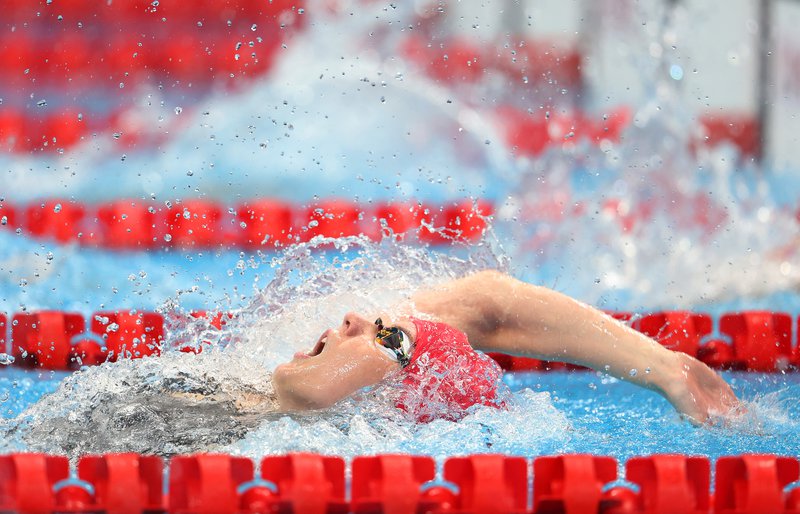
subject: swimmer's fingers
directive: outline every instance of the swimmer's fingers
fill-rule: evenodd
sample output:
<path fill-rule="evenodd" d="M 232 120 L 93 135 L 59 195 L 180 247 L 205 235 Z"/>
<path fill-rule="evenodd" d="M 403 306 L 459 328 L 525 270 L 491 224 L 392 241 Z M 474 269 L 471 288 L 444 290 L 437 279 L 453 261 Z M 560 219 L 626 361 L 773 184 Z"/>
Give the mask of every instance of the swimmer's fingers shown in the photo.
<path fill-rule="evenodd" d="M 676 353 L 675 357 L 679 365 L 680 371 L 667 392 L 667 398 L 679 412 L 690 418 L 693 424 L 716 424 L 715 420 L 721 419 L 719 413 L 725 413 L 723 417 L 727 417 L 731 413 L 744 408 L 739 401 L 730 386 L 715 372 L 699 361 L 688 355 Z"/>

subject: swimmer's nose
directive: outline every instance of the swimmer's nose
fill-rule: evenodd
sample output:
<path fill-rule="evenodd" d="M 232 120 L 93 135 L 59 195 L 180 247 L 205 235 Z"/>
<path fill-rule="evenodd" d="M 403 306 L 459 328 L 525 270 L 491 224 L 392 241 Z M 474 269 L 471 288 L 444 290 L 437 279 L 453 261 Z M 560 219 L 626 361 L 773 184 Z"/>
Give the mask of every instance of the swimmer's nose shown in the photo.
<path fill-rule="evenodd" d="M 349 312 L 344 316 L 343 323 L 343 331 L 346 336 L 353 336 L 363 334 L 374 324 L 366 318 L 354 312 Z"/>

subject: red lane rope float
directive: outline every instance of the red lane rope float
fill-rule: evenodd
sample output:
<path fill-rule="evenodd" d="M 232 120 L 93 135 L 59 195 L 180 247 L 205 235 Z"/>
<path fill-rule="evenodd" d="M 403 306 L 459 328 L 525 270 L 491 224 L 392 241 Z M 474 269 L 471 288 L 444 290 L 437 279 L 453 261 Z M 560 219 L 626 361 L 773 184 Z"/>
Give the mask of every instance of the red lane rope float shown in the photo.
<path fill-rule="evenodd" d="M 25 85 L 34 80 L 41 86 L 54 85 L 85 88 L 96 87 L 99 79 L 118 91 L 120 82 L 128 84 L 143 80 L 168 79 L 191 82 L 193 86 L 235 74 L 256 75 L 268 70 L 282 41 L 304 24 L 303 1 L 240 2 L 227 6 L 225 1 L 194 2 L 186 5 L 182 2 L 153 2 L 135 0 L 109 3 L 92 2 L 67 17 L 80 18 L 80 25 L 56 20 L 68 2 L 54 2 L 45 6 L 30 1 L 20 9 L 4 11 L 7 19 L 17 18 L 24 28 L 0 34 L 0 62 L 6 85 Z"/>
<path fill-rule="evenodd" d="M 525 514 L 762 514 L 768 512 L 795 514 L 800 513 L 800 488 L 785 489 L 800 478 L 800 461 L 795 457 L 758 454 L 719 457 L 716 461 L 714 494 L 710 491 L 712 463 L 707 457 L 660 454 L 634 457 L 625 462 L 624 477 L 619 477 L 616 458 L 583 454 L 570 454 L 529 458 L 494 454 L 445 458 L 442 478 L 437 480 L 432 456 L 384 455 L 354 458 L 349 466 L 353 478 L 347 487 L 348 464 L 340 457 L 301 453 L 267 457 L 260 461 L 260 475 L 252 459 L 222 454 L 201 454 L 172 457 L 167 463 L 159 457 L 133 454 L 111 454 L 81 457 L 77 464 L 77 479 L 70 479 L 70 464 L 66 457 L 31 453 L 0 455 L 0 512 L 113 512 L 122 514 L 148 512 L 210 514 L 254 514 L 258 512 L 301 512 L 305 514 L 436 512 L 440 513 Z M 168 474 L 166 492 L 162 487 L 165 470 Z M 619 484 L 618 477 L 639 489 Z"/>
<path fill-rule="evenodd" d="M 301 0 L 240 1 L 214 0 L 187 2 L 128 0 L 109 2 L 84 2 L 80 0 L 19 2 L 11 0 L 3 4 L 4 19 L 17 29 L 0 34 L 0 92 L 6 100 L 0 111 L 0 150 L 18 152 L 67 150 L 97 132 L 122 132 L 123 143 L 153 142 L 129 133 L 134 127 L 118 114 L 95 111 L 104 104 L 130 104 L 122 113 L 129 111 L 141 83 L 176 86 L 198 98 L 220 85 L 235 86 L 241 80 L 264 75 L 271 69 L 284 42 L 305 25 L 304 4 Z M 35 108 L 25 109 L 34 84 L 38 92 L 45 91 L 57 110 L 40 102 Z M 92 103 L 72 105 L 76 98 L 86 98 L 87 94 L 96 100 Z"/>
<path fill-rule="evenodd" d="M 479 239 L 487 227 L 486 218 L 494 213 L 494 206 L 486 200 L 459 200 L 440 206 L 416 203 L 379 202 L 365 207 L 351 201 L 336 199 L 324 200 L 308 207 L 297 206 L 275 199 L 252 200 L 230 208 L 211 200 L 194 199 L 164 206 L 142 200 L 120 200 L 93 206 L 65 200 L 51 199 L 21 207 L 0 202 L 0 228 L 16 230 L 20 233 L 61 243 L 75 243 L 118 250 L 175 248 L 190 249 L 232 247 L 255 249 L 272 249 L 299 241 L 307 241 L 315 236 L 338 237 L 363 234 L 376 240 L 389 231 L 399 235 L 421 227 L 419 238 L 422 242 L 434 244 L 449 244 L 455 241 L 467 242 Z"/>
<path fill-rule="evenodd" d="M 67 370 L 124 358 L 138 358 L 160 354 L 167 339 L 167 326 L 180 326 L 198 318 L 205 318 L 209 329 L 220 330 L 237 317 L 235 313 L 194 311 L 185 316 L 174 314 L 167 320 L 159 313 L 133 310 L 97 311 L 91 316 L 88 327 L 85 318 L 79 313 L 48 311 L 18 313 L 13 315 L 9 325 L 7 315 L 0 312 L 0 353 L 10 345 L 9 353 L 15 358 L 14 364 L 22 367 Z M 668 349 L 684 352 L 703 361 L 712 368 L 767 372 L 782 372 L 800 369 L 800 346 L 791 344 L 796 340 L 790 313 L 751 311 L 724 314 L 716 320 L 707 314 L 678 311 L 664 311 L 636 317 L 622 312 L 609 314 L 628 323 L 635 329 L 653 338 Z M 580 366 L 510 355 L 489 353 L 505 371 L 587 370 Z M 199 353 L 211 342 L 207 341 L 169 340 L 170 346 L 184 352 Z"/>

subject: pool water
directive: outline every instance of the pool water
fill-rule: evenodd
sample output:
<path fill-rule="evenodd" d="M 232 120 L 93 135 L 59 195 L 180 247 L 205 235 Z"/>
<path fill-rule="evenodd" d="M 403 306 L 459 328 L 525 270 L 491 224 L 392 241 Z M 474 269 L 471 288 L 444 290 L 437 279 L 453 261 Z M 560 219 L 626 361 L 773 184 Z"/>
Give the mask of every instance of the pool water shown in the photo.
<path fill-rule="evenodd" d="M 723 374 L 737 393 L 746 400 L 751 413 L 727 426 L 697 428 L 682 420 L 665 400 L 656 394 L 592 372 L 507 373 L 505 380 L 516 397 L 510 411 L 499 416 L 490 410 L 475 413 L 459 424 L 440 422 L 414 429 L 380 426 L 375 419 L 351 417 L 348 424 L 341 424 L 340 412 L 310 420 L 286 418 L 265 422 L 243 438 L 220 450 L 254 456 L 293 451 L 316 451 L 326 454 L 350 456 L 366 453 L 399 451 L 440 456 L 480 453 L 503 453 L 526 456 L 566 453 L 592 453 L 612 456 L 622 462 L 633 456 L 663 453 L 678 453 L 716 457 L 746 453 L 770 453 L 795 456 L 800 452 L 799 420 L 800 416 L 800 376 L 736 372 Z M 2 407 L 2 418 L 11 419 L 45 394 L 54 391 L 63 377 L 60 373 L 7 370 L 0 377 L 0 390 L 6 391 Z"/>

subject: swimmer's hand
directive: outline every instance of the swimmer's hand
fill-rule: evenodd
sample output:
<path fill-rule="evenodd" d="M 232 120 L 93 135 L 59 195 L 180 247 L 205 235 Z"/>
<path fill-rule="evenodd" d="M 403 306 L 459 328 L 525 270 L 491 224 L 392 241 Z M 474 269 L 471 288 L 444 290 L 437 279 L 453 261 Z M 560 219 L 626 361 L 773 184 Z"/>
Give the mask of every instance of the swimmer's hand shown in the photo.
<path fill-rule="evenodd" d="M 676 362 L 673 378 L 668 385 L 664 387 L 664 395 L 677 410 L 684 415 L 694 424 L 710 424 L 721 418 L 738 413 L 744 408 L 736 397 L 729 385 L 715 372 L 696 359 L 684 353 L 674 352 Z"/>

